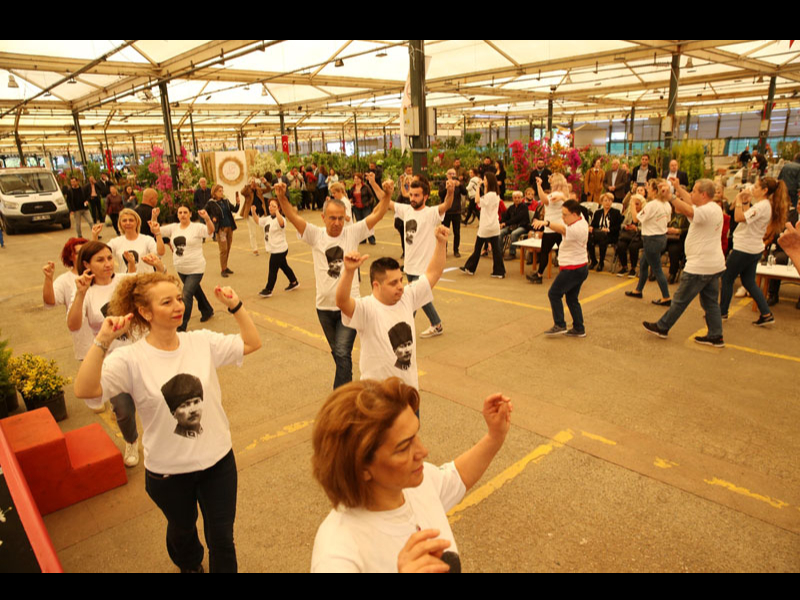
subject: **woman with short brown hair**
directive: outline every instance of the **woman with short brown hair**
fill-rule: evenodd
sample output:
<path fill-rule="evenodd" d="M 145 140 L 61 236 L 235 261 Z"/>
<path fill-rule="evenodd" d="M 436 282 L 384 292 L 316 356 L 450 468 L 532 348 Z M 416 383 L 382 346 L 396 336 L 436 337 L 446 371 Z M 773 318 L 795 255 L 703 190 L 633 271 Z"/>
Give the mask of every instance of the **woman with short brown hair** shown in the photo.
<path fill-rule="evenodd" d="M 422 462 L 428 453 L 419 438 L 419 421 L 415 413 L 419 407 L 419 393 L 396 377 L 384 381 L 364 380 L 339 387 L 330 395 L 317 416 L 313 434 L 313 474 L 331 501 L 333 509 L 318 530 L 312 556 L 311 572 L 446 572 L 460 562 L 446 513 L 460 502 L 468 490 L 478 481 L 502 446 L 510 425 L 511 402 L 499 393 L 484 400 L 483 414 L 489 431 L 475 446 L 448 464 L 438 467 Z"/>

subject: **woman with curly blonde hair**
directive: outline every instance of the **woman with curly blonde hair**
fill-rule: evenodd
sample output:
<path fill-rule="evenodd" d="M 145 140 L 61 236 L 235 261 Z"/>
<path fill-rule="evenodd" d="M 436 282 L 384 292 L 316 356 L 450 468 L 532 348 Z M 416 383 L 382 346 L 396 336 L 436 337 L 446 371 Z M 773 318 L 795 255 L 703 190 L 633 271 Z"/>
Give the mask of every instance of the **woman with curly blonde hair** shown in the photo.
<path fill-rule="evenodd" d="M 75 394 L 81 398 L 101 396 L 121 405 L 132 402 L 142 421 L 146 491 L 167 518 L 167 550 L 172 561 L 184 572 L 202 572 L 204 549 L 199 540 L 196 527 L 198 503 L 203 514 L 210 570 L 214 572 L 234 572 L 238 567 L 233 536 L 237 491 L 237 475 L 228 420 L 223 409 L 217 369 L 233 363 L 241 366 L 244 356 L 260 348 L 261 342 L 257 329 L 235 292 L 229 287 L 215 289 L 215 295 L 235 318 L 240 330 L 239 335 L 226 335 L 206 330 L 179 333 L 184 311 L 183 296 L 179 280 L 173 275 L 156 273 L 127 278 L 119 284 L 111 303 L 110 312 L 115 315 L 106 318 L 76 377 Z M 110 344 L 130 331 L 141 336 L 138 341 L 107 355 Z"/>

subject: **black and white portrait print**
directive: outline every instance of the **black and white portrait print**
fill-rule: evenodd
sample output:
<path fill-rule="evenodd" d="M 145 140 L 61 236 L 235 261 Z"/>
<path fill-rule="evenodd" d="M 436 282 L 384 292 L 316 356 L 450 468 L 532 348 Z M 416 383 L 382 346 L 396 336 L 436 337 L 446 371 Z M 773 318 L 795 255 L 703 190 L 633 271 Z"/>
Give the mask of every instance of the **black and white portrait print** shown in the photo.
<path fill-rule="evenodd" d="M 109 316 L 109 312 L 110 302 L 106 302 L 101 308 L 100 311 L 104 319 Z M 118 340 L 123 342 L 128 340 L 128 334 L 124 334 L 119 336 Z M 110 315 L 113 316 L 115 315 Z"/>
<path fill-rule="evenodd" d="M 344 253 L 342 248 L 337 245 L 326 250 L 325 254 L 328 264 L 328 275 L 336 280 L 340 277 L 343 266 L 343 261 Z"/>
<path fill-rule="evenodd" d="M 269 237 L 270 225 L 269 223 L 264 226 L 264 238 L 265 242 L 269 242 Z"/>
<path fill-rule="evenodd" d="M 174 434 L 188 438 L 196 438 L 203 433 L 201 423 L 203 408 L 203 389 L 201 381 L 195 376 L 188 374 L 178 374 L 161 387 L 162 394 L 171 413 L 177 422 Z"/>
<path fill-rule="evenodd" d="M 394 366 L 402 370 L 409 370 L 413 354 L 413 337 L 411 328 L 409 324 L 405 322 L 399 322 L 390 329 L 388 333 L 389 339 L 397 359 Z"/>
<path fill-rule="evenodd" d="M 127 261 L 126 255 L 129 254 L 134 257 L 133 258 L 134 264 L 138 264 L 139 260 L 139 256 L 137 251 L 130 249 L 132 250 L 128 250 L 123 253 L 123 259 Z"/>
<path fill-rule="evenodd" d="M 176 256 L 181 257 L 183 256 L 186 247 L 187 241 L 184 236 L 178 236 L 173 239 L 173 244 Z"/>
<path fill-rule="evenodd" d="M 405 227 L 405 238 L 406 244 L 413 244 L 414 238 L 417 232 L 418 225 L 416 220 L 412 219 L 407 221 Z"/>

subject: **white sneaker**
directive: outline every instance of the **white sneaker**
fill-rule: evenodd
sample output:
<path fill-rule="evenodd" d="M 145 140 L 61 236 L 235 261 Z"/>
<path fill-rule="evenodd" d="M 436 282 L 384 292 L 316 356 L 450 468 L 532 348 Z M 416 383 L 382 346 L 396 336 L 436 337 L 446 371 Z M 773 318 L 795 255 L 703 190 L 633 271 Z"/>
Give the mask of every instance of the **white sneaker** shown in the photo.
<path fill-rule="evenodd" d="M 740 286 L 736 292 L 735 295 L 736 298 L 743 298 L 749 296 L 749 294 L 746 289 L 742 286 Z"/>
<path fill-rule="evenodd" d="M 139 463 L 138 440 L 133 443 L 126 443 L 125 447 L 124 456 L 124 463 L 126 467 L 131 468 L 137 466 Z"/>
<path fill-rule="evenodd" d="M 443 328 L 441 323 L 435 326 L 432 326 L 420 333 L 420 337 L 424 338 L 428 338 L 444 334 L 443 333 Z"/>

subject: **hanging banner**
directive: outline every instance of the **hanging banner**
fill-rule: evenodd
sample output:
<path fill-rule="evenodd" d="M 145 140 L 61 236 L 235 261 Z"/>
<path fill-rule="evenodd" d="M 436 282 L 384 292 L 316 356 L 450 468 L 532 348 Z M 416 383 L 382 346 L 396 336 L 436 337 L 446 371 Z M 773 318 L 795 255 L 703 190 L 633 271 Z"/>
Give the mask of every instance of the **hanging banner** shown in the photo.
<path fill-rule="evenodd" d="M 113 174 L 114 170 L 114 166 L 112 152 L 108 149 L 106 149 L 105 152 L 106 163 L 108 171 Z"/>
<path fill-rule="evenodd" d="M 288 135 L 282 135 L 281 138 L 282 146 L 282 150 L 287 156 L 288 157 L 290 153 L 289 150 L 289 140 Z"/>

